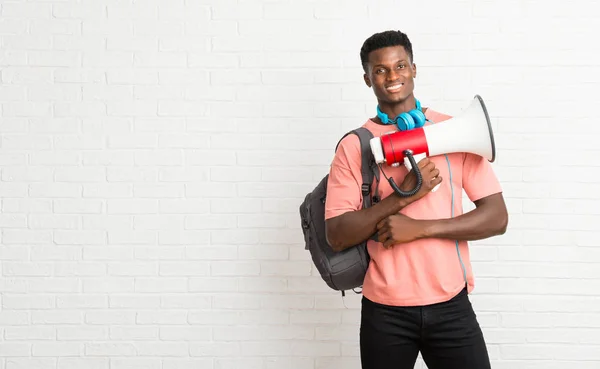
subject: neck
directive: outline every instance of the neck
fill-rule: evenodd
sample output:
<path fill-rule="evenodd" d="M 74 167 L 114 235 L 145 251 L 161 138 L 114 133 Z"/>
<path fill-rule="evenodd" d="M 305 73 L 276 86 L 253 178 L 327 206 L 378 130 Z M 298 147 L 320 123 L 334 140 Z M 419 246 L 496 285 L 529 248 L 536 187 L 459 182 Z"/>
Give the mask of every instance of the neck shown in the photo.
<path fill-rule="evenodd" d="M 404 100 L 400 102 L 390 104 L 388 103 L 379 103 L 381 111 L 388 115 L 389 119 L 393 119 L 402 113 L 411 111 L 416 108 L 416 100 L 414 96 L 415 95 L 411 95 Z"/>

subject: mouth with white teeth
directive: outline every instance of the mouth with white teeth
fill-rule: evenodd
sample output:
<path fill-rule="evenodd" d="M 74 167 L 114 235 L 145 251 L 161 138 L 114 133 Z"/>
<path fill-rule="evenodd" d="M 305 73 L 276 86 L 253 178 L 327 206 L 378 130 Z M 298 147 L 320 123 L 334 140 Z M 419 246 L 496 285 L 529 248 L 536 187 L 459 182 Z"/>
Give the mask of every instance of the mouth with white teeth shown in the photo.
<path fill-rule="evenodd" d="M 386 87 L 386 90 L 389 92 L 395 92 L 399 90 L 403 87 L 404 83 L 399 83 Z"/>

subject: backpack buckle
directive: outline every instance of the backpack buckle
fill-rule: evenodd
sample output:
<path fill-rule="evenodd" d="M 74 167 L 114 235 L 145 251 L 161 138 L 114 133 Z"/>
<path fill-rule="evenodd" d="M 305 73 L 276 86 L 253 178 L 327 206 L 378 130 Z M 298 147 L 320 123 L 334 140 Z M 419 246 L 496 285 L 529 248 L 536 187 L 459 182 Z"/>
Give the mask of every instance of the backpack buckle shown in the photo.
<path fill-rule="evenodd" d="M 362 192 L 363 196 L 368 196 L 370 194 L 371 188 L 369 184 L 363 183 L 361 187 Z"/>

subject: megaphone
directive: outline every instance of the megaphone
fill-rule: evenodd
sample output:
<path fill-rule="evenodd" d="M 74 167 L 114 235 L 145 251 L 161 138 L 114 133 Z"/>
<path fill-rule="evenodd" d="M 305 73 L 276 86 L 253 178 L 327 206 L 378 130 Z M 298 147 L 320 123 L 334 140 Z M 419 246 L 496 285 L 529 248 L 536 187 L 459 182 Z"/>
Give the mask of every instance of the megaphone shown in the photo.
<path fill-rule="evenodd" d="M 459 115 L 442 122 L 410 130 L 394 132 L 370 139 L 370 146 L 376 163 L 380 166 L 384 164 L 396 166 L 404 162 L 409 170 L 413 168 L 417 177 L 417 184 L 414 189 L 407 191 L 400 190 L 391 177 L 388 180 L 395 192 L 402 197 L 412 196 L 420 190 L 422 183 L 422 177 L 416 161 L 423 157 L 459 152 L 470 153 L 481 156 L 491 162 L 495 161 L 495 143 L 490 119 L 484 102 L 480 95 L 475 95 L 470 105 Z"/>

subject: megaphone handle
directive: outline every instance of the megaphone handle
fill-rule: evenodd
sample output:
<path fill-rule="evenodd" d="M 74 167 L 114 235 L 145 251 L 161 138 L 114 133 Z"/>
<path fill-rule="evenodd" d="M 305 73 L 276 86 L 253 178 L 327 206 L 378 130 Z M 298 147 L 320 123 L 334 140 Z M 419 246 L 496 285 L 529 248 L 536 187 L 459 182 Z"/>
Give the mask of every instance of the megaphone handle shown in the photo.
<path fill-rule="evenodd" d="M 404 150 L 404 154 L 408 159 L 415 173 L 417 180 L 416 187 L 409 191 L 405 191 L 401 190 L 395 182 L 392 177 L 388 178 L 388 181 L 393 190 L 401 197 L 409 197 L 415 195 L 420 189 L 422 185 L 422 176 L 420 172 L 417 164 L 414 158 L 411 150 Z"/>
<path fill-rule="evenodd" d="M 405 157 L 404 162 L 404 164 L 408 171 L 410 171 L 414 166 L 410 163 L 410 159 L 409 157 Z M 426 157 L 426 154 L 422 153 L 423 154 L 414 155 L 415 161 L 420 160 Z M 430 191 L 432 192 L 436 192 L 439 188 L 441 184 L 441 183 L 437 185 Z"/>

